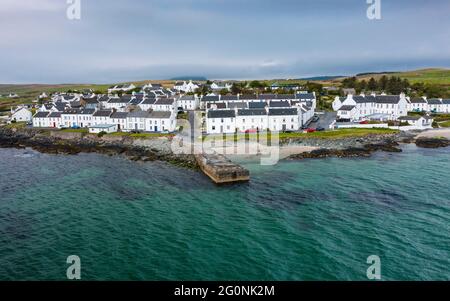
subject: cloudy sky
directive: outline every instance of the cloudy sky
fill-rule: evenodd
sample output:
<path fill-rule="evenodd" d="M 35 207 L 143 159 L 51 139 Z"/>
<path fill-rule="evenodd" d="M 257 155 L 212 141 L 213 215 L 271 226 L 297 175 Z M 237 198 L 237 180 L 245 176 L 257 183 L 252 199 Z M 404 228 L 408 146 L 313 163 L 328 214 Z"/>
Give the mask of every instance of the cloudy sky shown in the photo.
<path fill-rule="evenodd" d="M 344 75 L 370 71 L 405 70 L 424 67 L 450 67 L 450 0 L 382 0 L 381 20 L 368 20 L 366 13 L 368 7 L 367 0 L 129 0 L 81 0 L 81 20 L 67 19 L 67 0 L 0 0 L 0 83 L 108 83 L 146 79 L 164 79 L 182 76 L 203 76 L 213 79 L 292 78 L 328 75 Z"/>

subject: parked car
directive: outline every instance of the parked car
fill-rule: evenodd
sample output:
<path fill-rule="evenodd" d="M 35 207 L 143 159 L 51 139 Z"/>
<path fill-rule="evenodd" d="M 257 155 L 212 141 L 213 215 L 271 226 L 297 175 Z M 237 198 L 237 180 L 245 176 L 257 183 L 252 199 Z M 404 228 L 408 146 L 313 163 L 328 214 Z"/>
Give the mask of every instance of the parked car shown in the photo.
<path fill-rule="evenodd" d="M 71 129 L 80 129 L 80 127 L 78 126 L 72 126 Z"/>
<path fill-rule="evenodd" d="M 316 129 L 312 128 L 308 128 L 306 131 L 307 133 L 311 133 L 316 132 Z"/>
<path fill-rule="evenodd" d="M 369 124 L 369 121 L 366 120 L 364 121 L 359 122 L 359 124 Z"/>
<path fill-rule="evenodd" d="M 257 133 L 257 130 L 255 129 L 249 129 L 244 132 L 246 133 Z"/>

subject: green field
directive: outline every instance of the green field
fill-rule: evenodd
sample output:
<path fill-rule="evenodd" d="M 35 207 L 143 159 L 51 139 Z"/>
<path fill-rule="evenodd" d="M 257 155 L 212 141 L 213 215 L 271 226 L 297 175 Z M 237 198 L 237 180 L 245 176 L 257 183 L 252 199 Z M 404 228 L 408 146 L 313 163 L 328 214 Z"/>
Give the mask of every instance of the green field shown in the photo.
<path fill-rule="evenodd" d="M 400 132 L 396 130 L 382 128 L 374 129 L 369 129 L 352 128 L 348 129 L 343 129 L 327 131 L 308 133 L 301 133 L 297 132 L 289 133 L 278 133 L 280 140 L 303 138 L 301 139 L 338 139 L 359 137 L 363 137 L 373 135 L 377 135 L 394 134 Z M 236 141 L 243 140 L 250 140 L 255 141 L 259 138 L 260 141 L 264 141 L 272 139 L 272 135 L 269 131 L 268 137 L 265 137 L 264 133 L 257 134 L 255 133 L 250 134 L 238 133 L 234 135 L 225 136 L 223 135 L 209 135 L 204 137 L 204 141 L 219 140 L 225 139 L 226 140 L 232 140 Z"/>

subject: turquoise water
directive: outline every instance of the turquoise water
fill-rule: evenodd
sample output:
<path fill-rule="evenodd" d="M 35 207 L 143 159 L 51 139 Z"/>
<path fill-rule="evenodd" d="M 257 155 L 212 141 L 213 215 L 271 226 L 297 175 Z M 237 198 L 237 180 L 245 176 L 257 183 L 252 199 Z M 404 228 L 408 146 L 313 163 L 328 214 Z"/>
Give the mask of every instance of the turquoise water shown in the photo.
<path fill-rule="evenodd" d="M 381 271 L 383 280 L 450 280 L 450 193 L 449 189 L 450 149 L 425 150 L 409 146 L 400 154 L 378 153 L 370 159 L 333 159 L 284 162 L 274 167 L 263 167 L 251 164 L 252 179 L 251 183 L 217 188 L 204 176 L 194 171 L 176 168 L 163 163 L 140 163 L 94 154 L 83 154 L 76 156 L 58 156 L 42 154 L 29 150 L 0 149 L 0 280 L 62 280 L 66 279 L 66 257 L 75 254 L 81 258 L 81 277 L 85 280 L 366 280 L 367 257 L 373 254 L 381 257 Z"/>

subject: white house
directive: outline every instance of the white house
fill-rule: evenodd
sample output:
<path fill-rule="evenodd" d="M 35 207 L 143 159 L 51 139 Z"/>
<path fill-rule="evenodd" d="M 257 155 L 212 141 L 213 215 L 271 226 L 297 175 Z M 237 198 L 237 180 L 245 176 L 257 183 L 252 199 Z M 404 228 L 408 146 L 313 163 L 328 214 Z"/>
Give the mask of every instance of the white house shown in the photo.
<path fill-rule="evenodd" d="M 138 106 L 142 109 L 140 110 L 146 111 L 150 110 L 155 103 L 156 102 L 156 98 L 145 98 Z"/>
<path fill-rule="evenodd" d="M 47 116 L 48 122 L 48 127 L 55 128 L 59 128 L 63 127 L 62 116 L 61 118 L 62 114 L 61 112 L 49 112 L 51 113 Z"/>
<path fill-rule="evenodd" d="M 97 110 L 92 116 L 92 125 L 99 125 L 112 124 L 110 117 L 113 113 L 113 110 Z"/>
<path fill-rule="evenodd" d="M 126 112 L 114 112 L 109 116 L 109 120 L 111 124 L 116 125 L 117 129 L 117 131 L 125 131 L 126 129 L 127 119 L 128 113 Z M 105 119 L 108 117 L 104 117 Z"/>
<path fill-rule="evenodd" d="M 207 133 L 210 134 L 231 133 L 235 133 L 236 129 L 236 121 L 235 123 L 236 114 L 235 110 L 209 110 L 207 113 L 206 123 Z"/>
<path fill-rule="evenodd" d="M 175 112 L 177 108 L 176 105 L 177 103 L 175 99 L 171 98 L 160 98 L 162 99 L 157 99 L 156 102 L 150 107 L 155 111 L 166 111 Z"/>
<path fill-rule="evenodd" d="M 119 84 L 121 85 L 110 86 L 112 87 L 108 88 L 108 94 L 111 94 L 117 92 L 125 92 L 130 91 L 136 88 L 137 87 L 133 84 Z"/>
<path fill-rule="evenodd" d="M 33 117 L 33 127 L 50 127 L 49 123 L 49 119 L 46 117 L 51 113 L 47 112 L 37 112 Z"/>
<path fill-rule="evenodd" d="M 443 112 L 444 110 L 444 105 L 441 99 L 433 98 L 435 99 L 429 99 L 427 100 L 430 113 L 431 112 L 437 112 L 435 113 Z"/>
<path fill-rule="evenodd" d="M 145 131 L 146 127 L 146 120 L 149 116 L 150 113 L 145 111 L 136 111 L 128 113 L 126 120 L 127 126 L 127 130 L 130 131 Z"/>
<path fill-rule="evenodd" d="M 210 86 L 211 90 L 216 91 L 226 90 L 230 91 L 232 86 L 232 84 L 221 82 L 213 82 Z"/>
<path fill-rule="evenodd" d="M 176 90 L 179 92 L 189 93 L 190 92 L 194 92 L 200 87 L 199 84 L 192 82 L 192 80 L 190 80 L 187 84 L 186 81 L 182 82 L 179 82 L 175 83 L 174 88 Z"/>
<path fill-rule="evenodd" d="M 271 131 L 295 131 L 301 129 L 301 124 L 299 112 L 297 108 L 284 108 L 280 109 L 269 109 L 268 116 L 269 116 L 269 120 L 268 124 Z"/>
<path fill-rule="evenodd" d="M 442 101 L 443 105 L 443 109 L 442 112 L 445 113 L 450 113 L 450 99 L 443 99 Z"/>
<path fill-rule="evenodd" d="M 408 123 L 408 124 L 417 128 L 417 129 L 421 129 L 432 128 L 433 118 L 429 116 L 403 116 L 398 119 L 398 120 L 404 122 Z"/>
<path fill-rule="evenodd" d="M 145 123 L 145 131 L 150 132 L 174 132 L 176 128 L 176 115 L 174 112 L 164 111 L 152 111 L 147 117 Z"/>
<path fill-rule="evenodd" d="M 117 132 L 117 125 L 111 124 L 104 124 L 100 125 L 95 125 L 89 126 L 89 133 L 97 134 L 100 133 L 104 132 L 105 133 L 112 133 Z"/>
<path fill-rule="evenodd" d="M 11 121 L 22 122 L 30 122 L 32 119 L 32 114 L 30 110 L 24 106 L 20 106 L 15 109 L 15 110 L 11 108 Z"/>
<path fill-rule="evenodd" d="M 418 98 L 411 98 L 409 101 L 408 111 L 413 112 L 411 111 L 420 112 L 425 112 L 429 111 L 429 108 L 428 103 L 425 97 L 422 97 Z"/>
<path fill-rule="evenodd" d="M 130 95 L 124 95 L 121 97 L 115 97 L 109 98 L 109 100 L 103 105 L 104 109 L 116 109 L 114 110 L 125 112 L 132 98 L 132 96 Z"/>
<path fill-rule="evenodd" d="M 181 96 L 177 101 L 177 107 L 187 111 L 191 110 L 195 110 L 198 109 L 199 105 L 199 99 L 197 95 L 183 95 L 185 96 Z"/>
<path fill-rule="evenodd" d="M 367 96 L 363 95 L 357 96 L 350 94 L 345 98 L 336 97 L 336 98 L 332 105 L 334 110 L 338 112 L 338 119 L 342 119 L 352 121 L 357 121 L 368 118 L 370 119 L 371 115 L 383 115 L 388 120 L 395 120 L 402 116 L 406 116 L 408 111 L 408 107 L 410 104 L 403 93 L 399 95 L 373 95 Z"/>
<path fill-rule="evenodd" d="M 268 109 L 264 108 L 262 109 L 241 109 L 237 110 L 236 120 L 236 124 L 235 126 L 237 131 L 242 131 L 244 132 L 248 130 L 253 130 L 258 131 L 267 129 L 269 126 Z"/>

